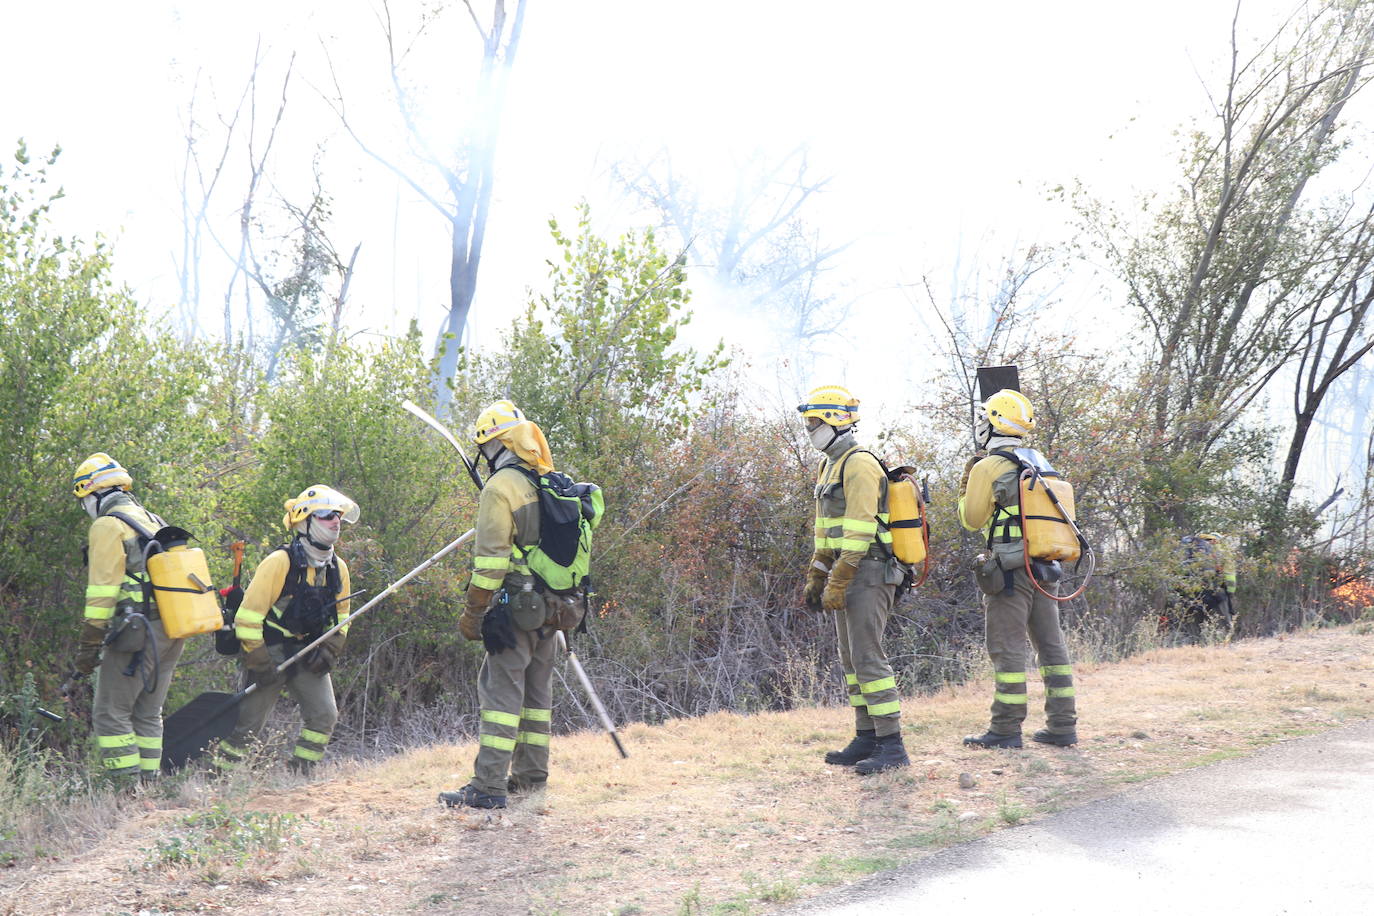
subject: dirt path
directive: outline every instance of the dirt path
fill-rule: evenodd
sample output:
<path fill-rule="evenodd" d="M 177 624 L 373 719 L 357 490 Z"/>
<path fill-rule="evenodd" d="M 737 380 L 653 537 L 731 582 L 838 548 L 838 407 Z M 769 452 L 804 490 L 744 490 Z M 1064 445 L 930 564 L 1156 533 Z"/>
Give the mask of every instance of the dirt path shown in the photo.
<path fill-rule="evenodd" d="M 1122 663 L 1078 666 L 1082 745 L 1069 750 L 1033 746 L 1017 753 L 964 750 L 958 738 L 984 726 L 988 699 L 982 683 L 904 702 L 904 730 L 913 768 L 868 779 L 820 763 L 820 753 L 847 740 L 851 725 L 846 708 L 745 716 L 717 715 L 625 731 L 632 758 L 619 762 L 604 735 L 584 734 L 556 740 L 552 790 L 495 815 L 446 811 L 434 802 L 437 791 L 462 785 L 470 771 L 473 745 L 434 748 L 371 766 L 340 764 L 311 784 L 270 775 L 268 790 L 188 783 L 176 799 L 131 799 L 122 825 L 75 859 L 0 870 L 3 913 L 296 913 L 303 914 L 486 913 L 755 913 L 923 856 L 933 850 L 1118 790 L 1121 785 L 1236 755 L 1262 745 L 1374 716 L 1374 639 L 1346 628 L 1218 647 L 1157 650 Z M 207 809 L 222 825 L 217 832 L 205 828 Z M 1039 685 L 1031 683 L 1033 711 L 1040 701 Z"/>

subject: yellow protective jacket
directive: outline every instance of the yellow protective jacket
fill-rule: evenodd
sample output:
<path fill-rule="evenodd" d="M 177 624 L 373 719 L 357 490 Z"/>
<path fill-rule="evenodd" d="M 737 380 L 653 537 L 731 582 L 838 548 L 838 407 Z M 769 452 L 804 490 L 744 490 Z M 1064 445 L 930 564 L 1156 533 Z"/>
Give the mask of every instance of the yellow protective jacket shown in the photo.
<path fill-rule="evenodd" d="M 500 589 L 508 572 L 529 577 L 530 571 L 523 554 L 538 543 L 540 531 L 538 493 L 534 483 L 511 464 L 497 470 L 488 480 L 480 495 L 473 569 L 471 580 L 473 586 L 494 591 Z M 520 466 L 533 471 L 531 466 L 521 461 Z"/>
<path fill-rule="evenodd" d="M 119 603 L 139 607 L 143 599 L 142 577 L 145 573 L 145 563 L 135 530 L 115 517 L 103 514 L 92 522 L 88 537 L 88 578 L 84 616 L 86 622 L 101 628 L 107 627 Z M 153 531 L 162 528 L 164 523 L 130 497 L 108 496 L 102 511 L 118 511 L 132 517 Z"/>
<path fill-rule="evenodd" d="M 814 541 L 816 556 L 830 566 L 838 559 L 855 566 L 866 556 L 890 556 L 892 536 L 886 525 L 890 522 L 887 501 L 888 481 L 877 458 L 870 453 L 861 450 L 847 435 L 827 452 L 818 470 L 815 489 L 816 511 Z"/>
<path fill-rule="evenodd" d="M 1223 586 L 1226 592 L 1234 594 L 1237 587 L 1237 563 L 1235 553 L 1227 544 L 1220 545 L 1222 557 L 1222 566 Z"/>
<path fill-rule="evenodd" d="M 960 523 L 968 530 L 975 531 L 992 526 L 990 534 L 995 542 L 1020 541 L 1022 535 L 1019 523 L 1019 465 L 1003 456 L 988 455 L 976 463 L 970 472 L 967 484 L 958 501 Z M 1001 507 L 994 518 L 994 509 Z"/>
<path fill-rule="evenodd" d="M 290 603 L 291 596 L 282 594 L 291 563 L 287 549 L 278 549 L 267 555 L 257 567 L 235 616 L 235 631 L 245 652 L 250 652 L 264 644 L 264 627 L 272 627 L 285 636 L 300 638 L 306 634 L 293 634 L 281 624 L 281 617 Z M 347 563 L 335 553 L 334 561 L 337 565 L 340 578 L 340 586 L 335 598 L 340 599 L 351 593 L 351 581 Z M 307 567 L 302 574 L 301 584 L 310 586 L 326 583 L 326 568 Z M 338 620 L 345 623 L 340 632 L 347 633 L 351 601 L 342 599 L 335 607 Z"/>

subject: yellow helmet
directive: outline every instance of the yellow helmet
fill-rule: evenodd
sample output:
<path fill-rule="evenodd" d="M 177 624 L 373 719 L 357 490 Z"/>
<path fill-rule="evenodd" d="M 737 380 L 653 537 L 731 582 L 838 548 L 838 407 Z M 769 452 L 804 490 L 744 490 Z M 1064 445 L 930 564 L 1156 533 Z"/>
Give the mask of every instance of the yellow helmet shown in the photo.
<path fill-rule="evenodd" d="M 1220 534 L 1211 532 L 1204 532 L 1197 535 L 1200 538 L 1212 542 L 1219 542 L 1223 539 Z"/>
<path fill-rule="evenodd" d="M 805 402 L 796 407 L 804 418 L 815 417 L 834 427 L 848 426 L 859 422 L 859 400 L 851 395 L 845 387 L 834 385 L 815 387 L 808 394 Z"/>
<path fill-rule="evenodd" d="M 351 524 L 359 519 L 359 508 L 355 502 L 335 489 L 322 485 L 315 485 L 304 490 L 295 498 L 286 500 L 284 504 L 286 511 L 283 520 L 284 528 L 289 531 L 298 523 L 313 513 L 333 511 L 339 512 L 343 521 Z"/>
<path fill-rule="evenodd" d="M 993 430 L 1008 436 L 1021 437 L 1026 435 L 1036 427 L 1032 406 L 1028 399 L 1018 391 L 1011 389 L 1002 389 L 990 396 L 983 404 L 987 419 Z"/>
<path fill-rule="evenodd" d="M 493 403 L 480 414 L 474 424 L 474 440 L 479 446 L 495 438 L 500 438 L 508 431 L 525 422 L 526 418 L 522 411 L 517 408 L 512 401 L 503 399 Z"/>
<path fill-rule="evenodd" d="M 73 493 L 79 500 L 97 491 L 115 487 L 126 491 L 132 486 L 132 480 L 127 470 L 104 452 L 92 454 L 76 468 L 73 477 Z"/>

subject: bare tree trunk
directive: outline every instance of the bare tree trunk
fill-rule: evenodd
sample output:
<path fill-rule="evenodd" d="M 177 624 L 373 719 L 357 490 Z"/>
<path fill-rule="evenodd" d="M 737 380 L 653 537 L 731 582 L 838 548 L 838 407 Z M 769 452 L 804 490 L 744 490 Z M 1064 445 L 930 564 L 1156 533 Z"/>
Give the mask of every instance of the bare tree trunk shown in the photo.
<path fill-rule="evenodd" d="M 495 154 L 510 69 L 514 64 L 522 32 L 526 0 L 518 0 L 509 39 L 502 45 L 506 22 L 504 2 L 496 0 L 491 29 L 484 36 L 484 55 L 478 83 L 478 95 L 481 100 L 476 121 L 471 128 L 465 156 L 469 170 L 460 183 L 450 180 L 450 187 L 456 187 L 456 206 L 453 212 L 450 281 L 450 306 L 444 334 L 436 349 L 441 355 L 435 386 L 436 400 L 441 406 L 449 402 L 449 382 L 456 372 L 459 353 L 475 294 L 494 179 Z"/>

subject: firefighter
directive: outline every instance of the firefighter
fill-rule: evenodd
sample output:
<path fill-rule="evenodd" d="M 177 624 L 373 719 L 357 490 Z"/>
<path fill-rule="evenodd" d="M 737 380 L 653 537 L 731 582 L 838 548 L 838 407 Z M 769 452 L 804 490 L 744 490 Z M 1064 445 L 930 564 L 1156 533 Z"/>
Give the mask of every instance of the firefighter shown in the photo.
<path fill-rule="evenodd" d="M 1019 464 L 1005 457 L 991 455 L 970 457 L 965 469 L 958 506 L 960 521 L 970 532 L 987 528 L 989 549 L 978 566 L 977 582 L 984 593 L 986 644 L 993 666 L 995 683 L 990 725 L 985 734 L 965 736 L 963 744 L 983 748 L 1021 748 L 1022 724 L 1027 714 L 1026 643 L 1028 636 L 1039 660 L 1039 672 L 1045 684 L 1047 726 L 1032 734 L 1033 741 L 1060 747 L 1077 744 L 1075 692 L 1071 662 L 1059 619 L 1058 603 L 1035 588 L 1025 572 L 1019 518 Z M 1005 388 L 989 397 L 983 406 L 975 435 L 982 450 L 1017 449 L 1035 425 L 1032 404 L 1018 391 Z"/>
<path fill-rule="evenodd" d="M 1192 640 L 1200 639 L 1204 622 L 1215 621 L 1229 633 L 1235 626 L 1235 613 L 1233 599 L 1237 582 L 1237 570 L 1235 554 L 1220 533 L 1205 532 L 1185 537 L 1181 541 L 1182 580 L 1171 609 L 1179 617 L 1182 630 Z"/>
<path fill-rule="evenodd" d="M 234 616 L 235 632 L 241 644 L 246 683 L 259 684 L 240 704 L 237 725 L 229 737 L 220 743 L 214 764 L 226 773 L 247 759 L 251 742 L 258 740 L 283 686 L 300 707 L 303 723 L 287 765 L 295 772 L 308 775 L 324 755 L 339 716 L 330 673 L 339 660 L 346 642 L 347 624 L 282 672 L 274 669 L 349 615 L 351 584 L 347 563 L 335 553 L 343 523 L 356 523 L 360 510 L 353 500 L 329 486 L 316 485 L 285 501 L 284 528 L 293 534 L 290 542 L 268 554 L 259 564 Z"/>
<path fill-rule="evenodd" d="M 143 507 L 130 491 L 133 482 L 127 470 L 105 453 L 94 453 L 78 466 L 73 477 L 73 493 L 92 520 L 88 537 L 88 579 L 83 627 L 73 668 L 62 690 L 70 696 L 84 679 L 97 670 L 91 719 L 104 770 L 122 777 L 138 776 L 146 783 L 160 774 L 163 729 L 162 706 L 185 640 L 168 638 L 148 588 L 143 539 L 135 525 L 152 534 L 165 527 L 163 520 Z"/>
<path fill-rule="evenodd" d="M 855 767 L 858 774 L 867 775 L 910 765 L 900 732 L 900 696 L 892 669 L 881 642 L 896 593 L 907 571 L 894 559 L 888 522 L 888 479 L 875 455 L 860 449 L 853 433 L 859 420 L 858 401 L 842 386 L 815 387 L 797 409 L 802 415 L 811 444 L 823 454 L 814 491 L 816 505 L 814 552 L 806 578 L 804 598 L 810 608 L 834 613 L 841 663 L 855 717 L 855 736 L 845 748 L 825 754 L 825 763 Z"/>
<path fill-rule="evenodd" d="M 480 711 L 479 746 L 470 783 L 457 790 L 440 793 L 439 799 L 449 807 L 506 808 L 508 795 L 538 792 L 547 784 L 552 703 L 552 684 L 557 628 L 545 625 L 544 597 L 536 591 L 528 557 L 540 540 L 539 491 L 529 475 L 543 475 L 554 469 L 543 431 L 509 400 L 498 401 L 485 409 L 475 421 L 474 439 L 491 472 L 479 500 L 473 570 L 458 628 L 466 640 L 482 640 L 487 651 L 479 672 L 477 688 Z"/>

